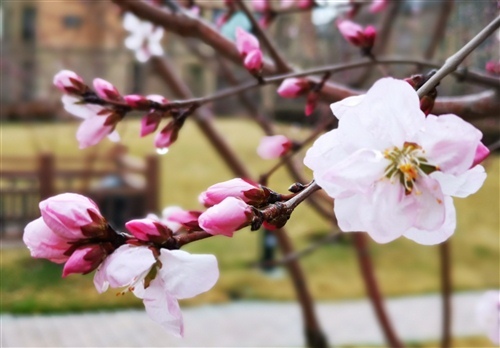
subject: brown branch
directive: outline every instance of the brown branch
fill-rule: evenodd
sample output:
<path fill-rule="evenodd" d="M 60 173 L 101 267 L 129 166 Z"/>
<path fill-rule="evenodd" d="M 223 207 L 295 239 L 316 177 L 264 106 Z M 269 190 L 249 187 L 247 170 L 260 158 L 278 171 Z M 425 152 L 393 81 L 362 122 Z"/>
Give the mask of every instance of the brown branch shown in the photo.
<path fill-rule="evenodd" d="M 500 27 L 500 16 L 498 16 L 485 27 L 473 38 L 468 42 L 459 50 L 445 61 L 445 63 L 423 86 L 419 88 L 418 92 L 419 98 L 426 95 L 433 90 L 442 79 L 457 69 L 464 59 L 498 28 Z"/>
<path fill-rule="evenodd" d="M 292 279 L 302 312 L 304 319 L 304 329 L 306 334 L 307 342 L 310 347 L 320 348 L 327 347 L 327 343 L 326 338 L 321 329 L 315 312 L 312 298 L 307 286 L 305 276 L 297 260 L 287 264 L 287 268 Z M 244 165 L 227 145 L 221 136 L 212 126 L 209 120 L 211 115 L 209 110 L 201 106 L 197 111 L 196 123 L 207 137 L 222 158 L 235 175 L 247 178 L 251 178 L 249 172 Z M 153 58 L 151 62 L 160 75 L 177 95 L 182 98 L 190 98 L 191 92 L 186 84 L 175 74 L 175 70 L 171 64 L 165 59 Z M 276 234 L 280 248 L 285 255 L 294 252 L 293 244 L 283 228 L 273 232 Z"/>
<path fill-rule="evenodd" d="M 357 231 L 353 236 L 354 240 L 354 243 L 360 268 L 368 295 L 374 308 L 376 316 L 384 334 L 387 345 L 392 348 L 397 348 L 404 346 L 397 336 L 392 326 L 389 318 L 384 307 L 382 296 L 375 276 L 372 262 L 370 257 L 365 234 Z"/>
<path fill-rule="evenodd" d="M 441 285 L 442 309 L 442 329 L 441 348 L 449 348 L 451 345 L 452 334 L 451 330 L 452 312 L 452 308 L 451 299 L 452 289 L 450 251 L 451 246 L 449 239 L 439 245 L 440 263 Z"/>

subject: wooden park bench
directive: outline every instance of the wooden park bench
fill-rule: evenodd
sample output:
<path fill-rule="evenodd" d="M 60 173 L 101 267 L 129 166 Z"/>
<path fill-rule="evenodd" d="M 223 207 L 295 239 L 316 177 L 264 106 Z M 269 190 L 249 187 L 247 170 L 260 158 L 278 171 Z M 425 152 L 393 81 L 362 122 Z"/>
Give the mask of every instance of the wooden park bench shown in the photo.
<path fill-rule="evenodd" d="M 118 147 L 111 156 L 63 157 L 59 157 L 49 153 L 40 154 L 34 157 L 8 157 L 2 156 L 2 163 L 0 173 L 0 238 L 20 238 L 26 224 L 40 216 L 38 205 L 41 200 L 65 192 L 79 193 L 91 198 L 97 203 L 103 215 L 115 228 L 123 229 L 124 223 L 131 219 L 145 217 L 147 213 L 158 211 L 159 189 L 159 166 L 158 157 L 153 154 L 142 159 L 127 155 L 123 148 Z"/>

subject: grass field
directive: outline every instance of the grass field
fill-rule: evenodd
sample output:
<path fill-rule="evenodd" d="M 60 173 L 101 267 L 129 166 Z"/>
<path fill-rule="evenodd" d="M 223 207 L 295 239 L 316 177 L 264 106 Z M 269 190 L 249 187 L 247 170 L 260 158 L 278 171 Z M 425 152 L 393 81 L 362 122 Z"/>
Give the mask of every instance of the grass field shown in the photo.
<path fill-rule="evenodd" d="M 65 279 L 60 279 L 61 267 L 42 260 L 31 259 L 26 249 L 1 249 L 1 273 L 2 311 L 18 313 L 41 313 L 142 306 L 141 302 L 130 295 L 117 297 L 115 290 L 100 296 L 94 289 L 91 275 L 83 276 L 72 275 Z M 485 164 L 489 175 L 485 185 L 479 193 L 466 199 L 456 199 L 458 227 L 451 241 L 453 256 L 453 282 L 456 291 L 495 288 L 499 287 L 499 157 L 491 157 Z M 237 233 L 234 238 L 218 237 L 208 239 L 187 247 L 188 251 L 217 255 L 221 271 L 220 279 L 214 289 L 184 304 L 220 302 L 238 298 L 280 300 L 294 300 L 294 291 L 287 276 L 269 277 L 251 265 L 258 260 L 261 240 L 258 233 L 244 230 Z M 177 204 L 189 209 L 200 209 L 196 196 L 211 184 L 232 178 L 231 173 L 214 153 L 207 142 L 192 123 L 188 122 L 168 154 L 162 157 L 162 173 L 161 198 L 162 206 Z M 389 296 L 429 293 L 439 291 L 438 260 L 437 247 L 422 246 L 404 239 L 385 245 L 370 245 L 383 293 Z M 313 296 L 319 300 L 357 298 L 365 296 L 350 238 L 347 234 L 341 243 L 326 245 L 302 260 Z M 91 148 L 80 152 L 74 136 L 77 123 L 59 125 L 51 124 L 33 125 L 28 128 L 9 124 L 2 125 L 1 132 L 2 155 L 31 155 L 39 151 L 53 151 L 59 154 L 81 156 L 96 150 Z M 223 120 L 216 125 L 257 176 L 275 163 L 262 160 L 254 153 L 261 133 L 252 123 Z M 289 221 L 289 232 L 297 247 L 304 249 L 315 237 L 329 233 L 329 226 L 306 206 L 300 206 Z M 138 138 L 139 126 L 137 121 L 127 121 L 118 129 L 132 153 L 140 156 L 153 152 L 153 137 Z M 283 193 L 292 182 L 284 171 L 278 171 L 268 185 Z M 298 140 L 305 137 L 305 132 L 295 128 L 284 128 L 283 132 Z M 106 151 L 111 145 L 106 140 L 97 151 Z"/>

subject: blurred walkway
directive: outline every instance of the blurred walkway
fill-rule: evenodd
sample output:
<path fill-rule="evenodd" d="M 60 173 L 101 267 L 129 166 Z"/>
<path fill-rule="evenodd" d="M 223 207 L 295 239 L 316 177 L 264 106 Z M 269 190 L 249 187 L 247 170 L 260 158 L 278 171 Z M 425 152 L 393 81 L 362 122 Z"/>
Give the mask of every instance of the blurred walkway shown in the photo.
<path fill-rule="evenodd" d="M 304 345 L 299 307 L 296 303 L 258 302 L 243 301 L 234 303 L 183 309 L 185 327 L 185 339 L 177 339 L 169 335 L 149 319 L 143 311 L 103 312 L 71 315 L 35 316 L 23 316 L 1 315 L 2 330 L 1 347 L 157 347 L 162 346 L 185 347 L 244 347 L 283 346 L 292 347 Z M 360 300 L 324 303 L 318 303 L 317 308 L 321 324 L 331 343 L 337 345 L 370 344 L 384 345 L 384 341 L 368 301 Z M 399 335 L 406 341 L 426 341 L 439 339 L 441 303 L 437 295 L 391 299 L 386 303 Z M 484 292 L 469 292 L 455 295 L 453 299 L 454 310 L 453 321 L 453 335 L 458 336 L 484 335 L 475 323 L 474 311 L 477 301 Z"/>

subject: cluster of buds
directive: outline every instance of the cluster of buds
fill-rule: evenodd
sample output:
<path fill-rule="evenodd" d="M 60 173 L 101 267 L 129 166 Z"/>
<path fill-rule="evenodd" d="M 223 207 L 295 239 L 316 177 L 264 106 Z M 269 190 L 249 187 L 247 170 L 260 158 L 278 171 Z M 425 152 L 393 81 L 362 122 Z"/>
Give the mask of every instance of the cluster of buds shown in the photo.
<path fill-rule="evenodd" d="M 105 107 L 106 101 L 120 101 L 122 98 L 119 92 L 111 83 L 99 78 L 95 78 L 93 82 L 95 93 L 86 85 L 81 77 L 72 71 L 64 70 L 54 76 L 53 82 L 56 87 L 64 93 L 62 100 L 65 110 L 77 117 L 84 120 L 80 126 L 76 135 L 80 148 L 84 148 L 95 145 L 107 136 L 111 141 L 119 141 L 119 136 L 114 130 L 118 122 L 124 117 L 126 110 L 118 107 Z"/>
<path fill-rule="evenodd" d="M 342 35 L 348 42 L 357 47 L 360 47 L 364 55 L 369 55 L 373 47 L 377 33 L 376 29 L 372 26 L 368 26 L 365 28 L 354 22 L 346 19 L 342 19 L 337 21 L 337 26 L 339 30 Z"/>
<path fill-rule="evenodd" d="M 32 257 L 39 258 L 45 258 L 56 263 L 65 263 L 63 270 L 63 277 L 73 273 L 86 274 L 96 269 L 104 260 L 110 254 L 125 241 L 124 236 L 114 231 L 109 225 L 101 214 L 96 204 L 88 198 L 77 194 L 65 193 L 43 200 L 39 205 L 42 216 L 27 225 L 23 237 L 24 242 L 30 250 Z"/>
<path fill-rule="evenodd" d="M 260 76 L 262 70 L 263 64 L 263 55 L 260 46 L 259 42 L 255 36 L 238 27 L 236 30 L 236 46 L 238 51 L 243 59 L 244 66 L 250 73 L 256 76 Z"/>
<path fill-rule="evenodd" d="M 199 195 L 199 199 L 200 203 L 209 208 L 198 217 L 199 227 L 210 234 L 215 235 L 223 235 L 231 237 L 235 231 L 250 225 L 252 230 L 257 230 L 263 224 L 270 229 L 274 229 L 282 227 L 288 219 L 290 212 L 286 211 L 282 203 L 287 197 L 277 193 L 264 186 L 238 178 L 213 185 Z"/>
<path fill-rule="evenodd" d="M 64 70 L 54 76 L 54 85 L 64 93 L 62 100 L 66 111 L 84 120 L 77 132 L 77 138 L 81 148 L 95 145 L 107 136 L 113 141 L 118 141 L 119 137 L 115 129 L 117 123 L 123 119 L 127 113 L 133 110 L 148 110 L 147 114 L 142 117 L 141 124 L 140 136 L 143 137 L 157 131 L 163 117 L 172 117 L 171 121 L 162 129 L 156 135 L 154 143 L 158 149 L 166 149 L 174 143 L 187 117 L 195 109 L 196 104 L 184 110 L 172 108 L 166 98 L 160 95 L 128 95 L 122 96 L 111 83 L 100 78 L 93 79 L 94 93 L 75 72 Z"/>
<path fill-rule="evenodd" d="M 307 93 L 307 96 L 305 110 L 305 115 L 310 116 L 314 111 L 316 107 L 317 103 L 319 99 L 319 92 L 326 81 L 325 79 L 319 83 L 315 83 L 311 82 L 304 78 L 287 78 L 282 82 L 277 91 L 281 97 L 290 99 L 297 98 Z"/>
<path fill-rule="evenodd" d="M 251 1 L 252 6 L 255 11 L 260 13 L 259 21 L 259 25 L 264 29 L 268 27 L 271 23 L 274 18 L 275 18 L 276 14 L 273 10 L 271 6 L 271 1 L 269 0 L 252 0 L 252 3 Z"/>

